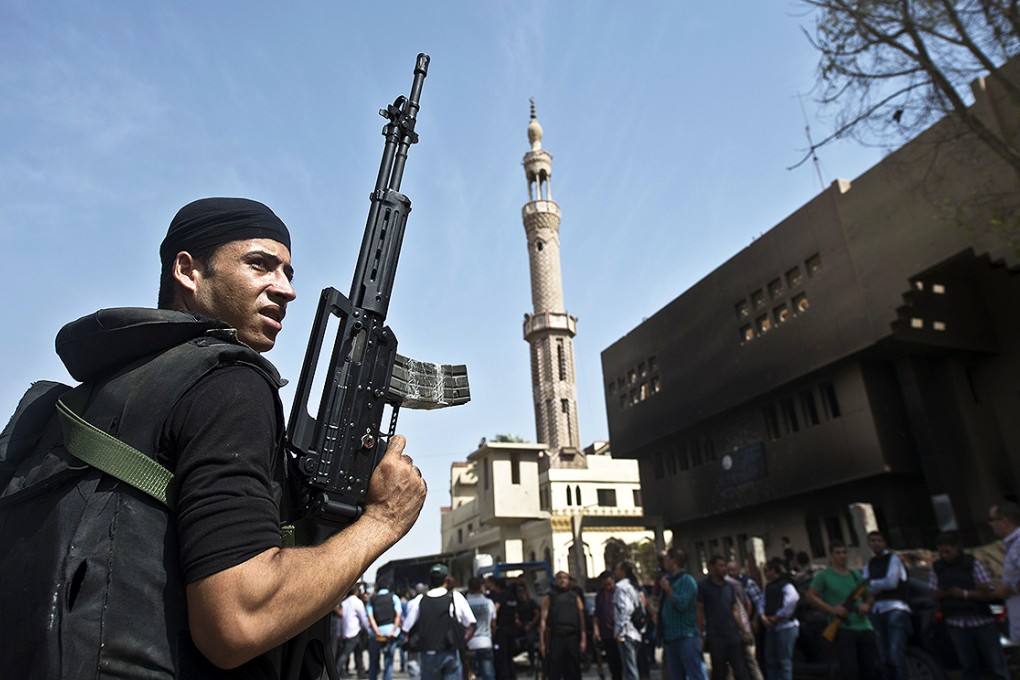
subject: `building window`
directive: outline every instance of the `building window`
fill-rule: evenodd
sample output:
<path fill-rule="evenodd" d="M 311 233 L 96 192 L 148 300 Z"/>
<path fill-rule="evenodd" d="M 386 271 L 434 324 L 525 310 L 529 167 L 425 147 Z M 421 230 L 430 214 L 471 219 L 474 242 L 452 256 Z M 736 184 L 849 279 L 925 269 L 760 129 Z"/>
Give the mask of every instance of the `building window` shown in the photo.
<path fill-rule="evenodd" d="M 827 419 L 831 420 L 840 417 L 841 411 L 833 383 L 825 383 L 820 386 L 820 391 L 822 399 L 824 411 Z"/>
<path fill-rule="evenodd" d="M 769 404 L 763 407 L 763 413 L 768 434 L 771 440 L 778 440 L 780 437 L 779 421 L 776 415 L 775 407 L 773 404 Z"/>
<path fill-rule="evenodd" d="M 567 506 L 573 506 L 573 498 L 572 491 L 571 487 L 567 486 L 566 489 L 566 502 Z"/>
<path fill-rule="evenodd" d="M 816 518 L 807 518 L 805 524 L 806 532 L 808 537 L 811 554 L 813 558 L 821 558 L 826 556 L 825 542 L 822 536 L 820 525 Z"/>
<path fill-rule="evenodd" d="M 769 331 L 772 327 L 772 323 L 770 318 L 767 314 L 761 316 L 756 319 L 756 324 L 759 331 L 764 334 Z"/>
<path fill-rule="evenodd" d="M 670 475 L 677 475 L 677 461 L 675 455 L 666 455 L 666 462 L 667 470 Z"/>
<path fill-rule="evenodd" d="M 722 544 L 724 557 L 726 557 L 727 561 L 736 561 L 737 557 L 734 543 L 732 537 L 727 536 L 723 538 Z"/>
<path fill-rule="evenodd" d="M 789 319 L 790 313 L 789 309 L 785 303 L 784 303 L 774 308 L 773 315 L 775 322 L 778 325 L 783 323 Z"/>
<path fill-rule="evenodd" d="M 716 460 L 715 446 L 710 433 L 706 433 L 702 436 L 703 442 L 702 449 L 706 460 Z"/>
<path fill-rule="evenodd" d="M 560 381 L 567 381 L 567 370 L 564 346 L 564 342 L 561 340 L 557 340 L 557 354 L 558 376 Z"/>
<path fill-rule="evenodd" d="M 829 516 L 824 519 L 829 544 L 835 541 L 845 542 L 845 541 L 839 516 Z"/>
<path fill-rule="evenodd" d="M 651 378 L 650 383 L 650 390 L 651 394 L 657 394 L 661 389 L 661 384 L 659 378 L 656 376 Z"/>
<path fill-rule="evenodd" d="M 808 299 L 806 294 L 801 293 L 793 298 L 792 302 L 797 312 L 805 312 L 810 306 Z"/>
<path fill-rule="evenodd" d="M 945 294 L 946 290 L 945 286 L 942 284 L 932 284 L 932 292 L 935 294 Z"/>
<path fill-rule="evenodd" d="M 788 286 L 790 289 L 800 286 L 803 281 L 803 276 L 799 267 L 794 267 L 786 272 L 786 278 Z"/>
<path fill-rule="evenodd" d="M 598 505 L 604 507 L 617 507 L 616 491 L 615 489 L 597 489 Z"/>
<path fill-rule="evenodd" d="M 783 294 L 783 287 L 780 279 L 777 278 L 769 282 L 768 287 L 769 293 L 772 298 L 775 299 L 779 297 Z"/>
<path fill-rule="evenodd" d="M 491 472 L 490 461 L 487 457 L 483 462 L 483 485 L 485 490 L 488 490 L 490 487 L 490 476 Z"/>
<path fill-rule="evenodd" d="M 784 425 L 788 434 L 799 432 L 799 423 L 795 405 L 792 398 L 787 397 L 780 401 L 780 408 L 782 413 Z"/>
<path fill-rule="evenodd" d="M 813 392 L 809 391 L 805 391 L 800 394 L 801 403 L 807 426 L 818 425 L 820 421 Z"/>
<path fill-rule="evenodd" d="M 924 329 L 924 319 L 916 317 L 912 317 L 910 320 L 910 327 L 913 329 Z"/>
<path fill-rule="evenodd" d="M 460 528 L 458 528 L 457 533 L 458 540 L 458 544 L 462 544 L 463 542 L 463 530 Z"/>
<path fill-rule="evenodd" d="M 705 543 L 702 541 L 697 541 L 695 544 L 696 561 L 699 566 L 701 574 L 707 572 L 707 566 L 708 564 Z"/>
<path fill-rule="evenodd" d="M 847 509 L 843 511 L 843 516 L 846 524 L 848 537 L 847 538 L 847 545 L 851 547 L 855 547 L 859 546 L 859 538 L 855 528 L 852 516 L 849 510 Z"/>
<path fill-rule="evenodd" d="M 736 314 L 738 319 L 744 319 L 750 315 L 750 305 L 746 300 L 742 300 L 736 304 L 735 307 Z"/>
<path fill-rule="evenodd" d="M 635 508 L 643 508 L 643 502 L 642 493 L 640 489 L 633 489 L 633 500 Z"/>
<path fill-rule="evenodd" d="M 473 532 L 473 525 L 474 524 L 470 523 L 467 526 L 467 530 L 469 538 L 472 534 Z"/>
<path fill-rule="evenodd" d="M 690 467 L 690 462 L 689 464 L 687 449 L 684 443 L 680 443 L 677 449 L 676 454 L 678 461 L 680 471 L 687 471 Z"/>
<path fill-rule="evenodd" d="M 700 467 L 703 463 L 703 461 L 699 442 L 695 439 L 691 440 L 689 449 L 691 457 L 691 467 Z"/>
<path fill-rule="evenodd" d="M 942 321 L 935 321 L 931 324 L 934 331 L 940 331 L 944 332 L 946 329 L 946 323 Z"/>
<path fill-rule="evenodd" d="M 754 331 L 751 325 L 745 325 L 740 328 L 740 336 L 741 342 L 748 342 L 754 339 Z"/>
<path fill-rule="evenodd" d="M 762 306 L 765 304 L 766 298 L 764 291 L 762 289 L 758 289 L 752 293 L 751 297 L 753 305 L 757 308 Z"/>
<path fill-rule="evenodd" d="M 581 506 L 583 505 L 580 486 L 578 484 L 575 488 L 575 497 L 576 505 Z"/>
<path fill-rule="evenodd" d="M 814 254 L 805 261 L 805 266 L 809 276 L 814 276 L 821 271 L 822 267 L 820 257 L 818 254 Z"/>
<path fill-rule="evenodd" d="M 519 454 L 513 453 L 511 456 L 511 483 L 515 485 L 520 485 L 520 459 Z"/>

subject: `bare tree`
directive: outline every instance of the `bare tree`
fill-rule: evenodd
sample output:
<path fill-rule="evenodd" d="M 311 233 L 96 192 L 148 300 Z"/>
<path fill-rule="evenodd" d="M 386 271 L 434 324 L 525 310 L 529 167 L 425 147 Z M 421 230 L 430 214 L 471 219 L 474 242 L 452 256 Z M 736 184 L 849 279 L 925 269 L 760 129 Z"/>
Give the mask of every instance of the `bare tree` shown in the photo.
<path fill-rule="evenodd" d="M 804 31 L 820 55 L 817 88 L 818 102 L 834 113 L 835 130 L 807 153 L 797 166 L 811 157 L 814 149 L 840 137 L 851 136 L 863 142 L 883 145 L 905 141 L 945 116 L 951 116 L 1020 173 L 1020 148 L 991 128 L 968 108 L 972 100 L 969 85 L 977 77 L 988 76 L 1020 103 L 1020 81 L 998 68 L 1020 51 L 1020 13 L 1017 0 L 799 0 L 815 10 L 814 32 Z"/>

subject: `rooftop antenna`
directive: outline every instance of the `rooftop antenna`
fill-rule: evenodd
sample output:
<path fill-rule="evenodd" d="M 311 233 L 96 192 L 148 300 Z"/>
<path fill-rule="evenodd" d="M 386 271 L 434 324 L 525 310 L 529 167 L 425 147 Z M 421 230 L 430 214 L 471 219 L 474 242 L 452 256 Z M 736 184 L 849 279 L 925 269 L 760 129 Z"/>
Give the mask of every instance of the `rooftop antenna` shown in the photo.
<path fill-rule="evenodd" d="M 816 151 L 816 147 L 813 142 L 808 119 L 803 103 L 803 95 L 798 95 L 798 99 L 804 120 L 805 124 L 805 134 L 808 142 L 812 160 L 815 168 L 821 190 L 825 191 L 825 185 L 820 167 L 820 162 Z"/>

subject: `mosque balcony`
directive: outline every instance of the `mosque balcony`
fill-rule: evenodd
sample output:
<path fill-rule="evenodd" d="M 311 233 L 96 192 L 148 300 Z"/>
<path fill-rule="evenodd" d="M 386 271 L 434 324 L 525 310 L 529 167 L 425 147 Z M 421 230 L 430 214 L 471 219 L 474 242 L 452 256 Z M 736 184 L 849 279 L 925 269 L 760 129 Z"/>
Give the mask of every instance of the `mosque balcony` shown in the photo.
<path fill-rule="evenodd" d="M 522 216 L 526 221 L 531 215 L 551 214 L 558 218 L 560 217 L 560 209 L 558 205 L 555 201 L 548 199 L 538 199 L 527 202 L 522 208 Z"/>
<path fill-rule="evenodd" d="M 577 318 L 564 312 L 543 312 L 538 314 L 526 314 L 523 323 L 523 334 L 525 340 L 530 341 L 534 335 L 550 332 L 564 332 L 574 337 L 577 331 Z"/>

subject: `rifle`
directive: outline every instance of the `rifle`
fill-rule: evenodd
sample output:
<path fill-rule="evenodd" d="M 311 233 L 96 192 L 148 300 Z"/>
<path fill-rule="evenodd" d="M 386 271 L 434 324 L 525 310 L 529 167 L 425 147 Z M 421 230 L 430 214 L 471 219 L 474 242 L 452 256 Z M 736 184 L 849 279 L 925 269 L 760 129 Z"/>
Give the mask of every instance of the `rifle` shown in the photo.
<path fill-rule="evenodd" d="M 314 525 L 316 542 L 352 523 L 363 511 L 370 478 L 394 433 L 399 407 L 429 409 L 466 403 L 470 398 L 466 367 L 434 364 L 413 360 L 396 353 L 397 339 L 385 320 L 411 200 L 399 192 L 409 147 L 419 140 L 414 126 L 430 56 L 418 53 L 410 93 L 378 112 L 389 121 L 382 130 L 385 143 L 375 188 L 370 197 L 370 210 L 349 298 L 330 286 L 322 291 L 303 363 L 288 424 L 286 446 L 293 456 L 304 486 L 302 502 L 304 517 Z M 338 325 L 315 418 L 309 414 L 308 403 L 328 324 Z M 381 429 L 385 405 L 392 407 L 388 432 Z"/>
<path fill-rule="evenodd" d="M 854 602 L 862 596 L 867 588 L 867 581 L 862 581 L 841 605 L 849 611 L 853 608 Z M 842 623 L 843 619 L 837 616 L 830 622 L 822 632 L 822 636 L 830 642 L 833 642 Z"/>

